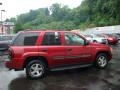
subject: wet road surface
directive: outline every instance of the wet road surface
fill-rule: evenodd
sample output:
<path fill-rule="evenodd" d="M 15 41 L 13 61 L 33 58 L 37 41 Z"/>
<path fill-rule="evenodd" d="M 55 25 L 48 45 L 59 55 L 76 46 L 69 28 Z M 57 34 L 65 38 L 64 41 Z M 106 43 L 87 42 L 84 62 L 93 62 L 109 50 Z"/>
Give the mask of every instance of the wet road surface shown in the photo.
<path fill-rule="evenodd" d="M 99 70 L 93 67 L 84 68 L 80 69 L 76 69 L 61 71 L 49 72 L 47 76 L 45 78 L 36 80 L 30 80 L 25 77 L 25 72 L 23 71 L 16 71 L 18 72 L 12 71 L 8 71 L 8 69 L 4 67 L 4 62 L 0 62 L 0 90 L 120 90 L 120 45 L 118 46 L 112 46 L 113 50 L 113 58 L 109 63 L 108 67 L 107 68 L 103 70 Z"/>

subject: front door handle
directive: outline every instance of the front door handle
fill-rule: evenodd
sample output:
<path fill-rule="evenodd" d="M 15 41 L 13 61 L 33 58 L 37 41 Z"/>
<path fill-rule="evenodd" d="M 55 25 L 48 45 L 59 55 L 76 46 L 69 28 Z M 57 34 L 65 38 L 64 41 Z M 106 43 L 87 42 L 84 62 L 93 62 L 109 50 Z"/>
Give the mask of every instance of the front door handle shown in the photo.
<path fill-rule="evenodd" d="M 49 49 L 43 49 L 40 51 L 45 52 L 49 51 L 47 50 Z"/>

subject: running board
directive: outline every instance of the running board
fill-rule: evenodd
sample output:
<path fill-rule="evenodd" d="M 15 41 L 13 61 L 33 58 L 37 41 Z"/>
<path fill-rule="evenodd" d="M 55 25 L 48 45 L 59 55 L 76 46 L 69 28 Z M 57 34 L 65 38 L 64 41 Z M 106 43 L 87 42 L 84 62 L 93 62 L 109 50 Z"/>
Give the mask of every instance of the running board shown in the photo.
<path fill-rule="evenodd" d="M 87 64 L 85 65 L 77 65 L 73 66 L 61 67 L 54 68 L 50 69 L 50 71 L 54 71 L 65 70 L 69 69 L 82 68 L 92 66 L 92 64 Z"/>

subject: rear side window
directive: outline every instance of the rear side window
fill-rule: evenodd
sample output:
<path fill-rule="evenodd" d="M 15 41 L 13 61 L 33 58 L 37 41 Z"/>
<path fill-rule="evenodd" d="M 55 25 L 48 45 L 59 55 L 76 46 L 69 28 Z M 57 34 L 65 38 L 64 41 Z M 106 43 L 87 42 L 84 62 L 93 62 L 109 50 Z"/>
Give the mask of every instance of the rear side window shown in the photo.
<path fill-rule="evenodd" d="M 13 40 L 13 45 L 20 46 L 31 46 L 35 45 L 37 39 L 40 33 L 36 32 L 30 32 L 26 33 L 22 33 L 18 34 L 14 41 Z"/>
<path fill-rule="evenodd" d="M 61 45 L 60 33 L 58 32 L 46 32 L 43 39 L 42 44 L 43 45 Z"/>

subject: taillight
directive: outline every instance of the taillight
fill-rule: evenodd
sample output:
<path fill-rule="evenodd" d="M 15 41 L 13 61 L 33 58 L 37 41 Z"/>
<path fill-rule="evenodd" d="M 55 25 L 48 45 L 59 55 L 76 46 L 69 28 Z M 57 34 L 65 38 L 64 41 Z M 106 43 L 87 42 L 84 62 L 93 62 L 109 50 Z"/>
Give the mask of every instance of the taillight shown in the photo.
<path fill-rule="evenodd" d="M 9 47 L 8 54 L 10 59 L 14 57 L 14 53 L 12 49 L 10 48 Z"/>

